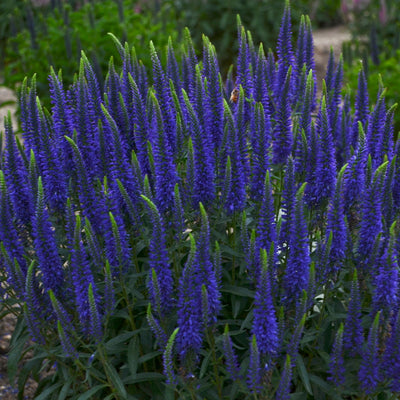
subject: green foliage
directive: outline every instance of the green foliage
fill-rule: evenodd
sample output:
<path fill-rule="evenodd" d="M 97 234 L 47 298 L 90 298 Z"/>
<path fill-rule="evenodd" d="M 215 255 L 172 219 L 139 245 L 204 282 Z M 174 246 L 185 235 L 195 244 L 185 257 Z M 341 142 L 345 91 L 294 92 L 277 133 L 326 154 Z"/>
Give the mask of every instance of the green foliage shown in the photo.
<path fill-rule="evenodd" d="M 397 103 L 400 96 L 400 83 L 399 79 L 400 73 L 400 50 L 395 51 L 393 56 L 386 58 L 381 54 L 379 65 L 375 65 L 368 58 L 363 60 L 362 65 L 367 78 L 369 95 L 371 103 L 373 104 L 377 101 L 378 95 L 382 89 L 382 82 L 385 89 L 385 98 L 388 108 Z M 361 68 L 361 63 L 354 61 L 351 64 L 347 63 L 344 64 L 344 80 L 350 88 L 357 88 L 358 74 Z M 395 138 L 400 130 L 400 117 L 399 113 L 394 113 L 394 126 Z M 352 92 L 352 96 L 355 97 L 355 89 Z"/>
<path fill-rule="evenodd" d="M 379 64 L 381 56 L 388 57 L 394 56 L 400 44 L 400 23 L 398 17 L 400 10 L 400 0 L 373 0 L 361 2 L 347 0 L 343 1 L 342 12 L 353 37 L 353 51 L 355 50 L 357 57 L 362 56 L 365 58 L 364 53 L 369 54 L 375 64 Z"/>
<path fill-rule="evenodd" d="M 108 68 L 108 60 L 112 54 L 115 59 L 119 59 L 117 48 L 108 34 L 113 33 L 122 43 L 126 41 L 135 47 L 137 57 L 143 61 L 147 68 L 151 70 L 151 64 L 148 48 L 150 38 L 160 48 L 166 47 L 170 35 L 174 40 L 177 36 L 172 11 L 166 7 L 161 10 L 157 20 L 166 22 L 157 22 L 148 10 L 135 12 L 136 0 L 125 0 L 121 2 L 123 14 L 115 0 L 94 0 L 75 10 L 70 3 L 46 13 L 36 9 L 34 24 L 34 33 L 35 39 L 33 44 L 32 32 L 26 27 L 10 40 L 6 49 L 4 74 L 5 84 L 14 88 L 27 76 L 37 72 L 37 83 L 38 93 L 43 101 L 48 104 L 47 79 L 50 64 L 57 71 L 62 68 L 63 80 L 66 86 L 72 83 L 81 54 L 83 49 L 93 62 L 100 82 L 103 81 Z"/>

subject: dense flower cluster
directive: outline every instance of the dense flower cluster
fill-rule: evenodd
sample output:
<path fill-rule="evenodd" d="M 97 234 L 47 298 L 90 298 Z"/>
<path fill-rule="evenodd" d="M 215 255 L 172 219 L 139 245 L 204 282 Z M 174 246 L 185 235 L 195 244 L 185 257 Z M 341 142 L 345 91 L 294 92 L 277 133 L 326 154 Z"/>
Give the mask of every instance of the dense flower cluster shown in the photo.
<path fill-rule="evenodd" d="M 149 46 L 154 69 L 150 75 L 132 50 L 115 40 L 123 63 L 119 73 L 111 60 L 103 91 L 84 53 L 73 86 L 64 89 L 61 74 L 49 76 L 52 110 L 45 110 L 36 96 L 35 77 L 23 83 L 20 94 L 22 141 L 17 140 L 8 117 L 5 124 L 5 148 L 1 148 L 0 195 L 1 290 L 21 304 L 27 328 L 38 346 L 62 345 L 63 356 L 74 360 L 89 350 L 105 371 L 89 378 L 125 398 L 126 386 L 132 395 L 141 389 L 135 383 L 153 379 L 146 362 L 167 376 L 168 390 L 200 391 L 204 398 L 245 398 L 245 394 L 275 393 L 278 399 L 289 399 L 291 391 L 306 391 L 316 398 L 330 386 L 325 377 L 340 390 L 350 386 L 371 395 L 381 390 L 398 391 L 400 373 L 398 256 L 400 241 L 396 222 L 399 216 L 400 144 L 395 145 L 391 126 L 394 108 L 386 108 L 383 87 L 374 105 L 369 102 L 365 78 L 361 70 L 353 114 L 347 96 L 342 97 L 342 58 L 335 64 L 332 52 L 319 101 L 317 95 L 310 19 L 302 18 L 296 51 L 292 46 L 290 7 L 286 4 L 276 56 L 256 47 L 238 19 L 239 49 L 236 76 L 223 83 L 214 46 L 204 37 L 202 60 L 198 59 L 186 29 L 182 54 L 176 55 L 170 41 L 165 69 L 152 42 Z M 126 360 L 114 348 L 117 343 L 129 346 L 127 366 L 116 370 Z M 104 343 L 121 332 L 123 339 Z M 142 381 L 136 374 L 139 367 L 145 371 Z"/>

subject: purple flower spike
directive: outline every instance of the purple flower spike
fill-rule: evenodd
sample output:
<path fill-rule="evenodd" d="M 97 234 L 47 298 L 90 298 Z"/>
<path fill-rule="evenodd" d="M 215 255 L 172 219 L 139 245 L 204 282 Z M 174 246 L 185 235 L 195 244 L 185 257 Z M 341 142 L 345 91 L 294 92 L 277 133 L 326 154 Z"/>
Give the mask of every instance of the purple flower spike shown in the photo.
<path fill-rule="evenodd" d="M 155 204 L 148 198 L 142 195 L 143 200 L 145 201 L 150 210 L 153 229 L 152 237 L 149 250 L 149 259 L 150 275 L 148 281 L 148 286 L 152 308 L 158 312 L 157 317 L 162 318 L 171 310 L 173 304 L 172 301 L 173 281 L 172 272 L 170 266 L 166 242 L 164 222 Z"/>
<path fill-rule="evenodd" d="M 213 157 L 213 150 L 207 136 L 205 131 L 201 126 L 193 108 L 185 91 L 183 91 L 183 95 L 188 115 L 189 122 L 188 127 L 192 135 L 193 144 L 194 178 L 194 183 L 192 195 L 192 203 L 195 207 L 200 202 L 207 204 L 211 203 L 215 196 L 215 179 Z"/>
<path fill-rule="evenodd" d="M 400 311 L 399 311 L 391 326 L 391 333 L 389 338 L 386 343 L 385 351 L 383 357 L 382 370 L 386 378 L 390 380 L 390 389 L 394 392 L 400 392 L 400 373 L 399 375 L 400 367 Z"/>
<path fill-rule="evenodd" d="M 236 353 L 235 353 L 229 333 L 228 325 L 226 325 L 223 337 L 223 353 L 226 360 L 227 371 L 230 377 L 233 381 L 240 379 L 240 374 L 238 362 Z"/>
<path fill-rule="evenodd" d="M 251 190 L 253 195 L 256 200 L 261 200 L 263 196 L 263 187 L 262 183 L 265 177 L 265 174 L 269 166 L 269 151 L 266 151 L 270 141 L 270 125 L 269 120 L 262 103 L 255 103 L 253 110 L 253 116 L 251 122 L 251 137 L 252 149 L 251 182 Z"/>
<path fill-rule="evenodd" d="M 390 229 L 390 238 L 382 243 L 383 250 L 382 254 L 378 259 L 375 265 L 376 272 L 374 274 L 374 289 L 372 303 L 372 308 L 374 313 L 381 310 L 383 317 L 388 317 L 395 308 L 398 303 L 399 280 L 398 271 L 399 268 L 397 250 L 395 246 L 396 238 L 395 227 L 397 222 L 394 222 Z"/>
<path fill-rule="evenodd" d="M 313 87 L 316 88 L 316 77 L 314 55 L 314 48 L 312 32 L 311 22 L 308 16 L 302 16 L 301 17 L 299 30 L 297 44 L 296 59 L 297 81 L 296 96 L 298 101 L 304 101 L 301 97 L 301 90 L 303 89 L 301 83 L 300 75 L 304 65 L 305 65 L 305 70 L 306 76 L 311 75 L 313 83 Z M 316 90 L 313 90 L 310 97 L 310 101 L 311 109 L 315 108 L 316 102 Z"/>
<path fill-rule="evenodd" d="M 290 398 L 290 390 L 291 386 L 292 370 L 291 359 L 289 355 L 287 354 L 285 363 L 284 368 L 282 372 L 280 381 L 276 394 L 276 400 L 289 400 Z"/>
<path fill-rule="evenodd" d="M 197 243 L 196 251 L 194 259 L 194 269 L 196 277 L 196 283 L 200 289 L 204 284 L 207 292 L 208 306 L 207 315 L 208 324 L 206 323 L 207 321 L 202 321 L 207 325 L 213 325 L 216 321 L 221 308 L 220 295 L 218 287 L 217 280 L 210 253 L 210 229 L 207 215 L 203 205 L 199 203 L 201 215 L 201 228 Z"/>
<path fill-rule="evenodd" d="M 256 248 L 257 256 L 261 248 L 269 251 L 272 242 L 276 242 L 277 238 L 275 222 L 275 216 L 274 201 L 272 193 L 272 189 L 270 179 L 270 173 L 268 170 L 265 175 L 264 183 L 263 188 L 264 191 L 261 206 L 259 213 L 258 224 L 257 229 Z M 271 269 L 275 266 L 270 266 Z"/>
<path fill-rule="evenodd" d="M 260 355 L 267 355 L 270 360 L 276 356 L 278 348 L 278 325 L 271 291 L 270 274 L 267 265 L 267 254 L 264 248 L 261 252 L 261 263 L 262 265 L 260 275 L 257 280 L 258 282 L 256 289 L 254 304 L 254 318 L 252 331 L 256 338 Z"/>
<path fill-rule="evenodd" d="M 292 83 L 296 81 L 295 60 L 292 44 L 291 17 L 290 2 L 287 0 L 285 2 L 285 7 L 278 38 L 277 50 L 278 60 L 278 70 L 275 78 L 274 93 L 276 102 L 282 101 L 282 91 L 288 91 L 286 96 L 290 103 L 295 91 Z M 292 74 L 288 74 L 289 69 L 292 69 Z"/>
<path fill-rule="evenodd" d="M 166 141 L 173 155 L 176 151 L 176 126 L 175 113 L 172 105 L 173 103 L 168 80 L 163 69 L 157 53 L 153 44 L 150 40 L 150 52 L 153 65 L 154 88 L 158 101 L 163 123 Z"/>
<path fill-rule="evenodd" d="M 337 387 L 343 386 L 345 382 L 345 372 L 343 354 L 343 333 L 344 327 L 342 322 L 336 334 L 334 343 L 331 355 L 331 360 L 329 366 L 329 375 L 328 380 L 330 381 Z"/>
<path fill-rule="evenodd" d="M 363 69 L 361 69 L 358 76 L 358 87 L 355 102 L 355 110 L 352 131 L 351 140 L 350 144 L 355 148 L 359 137 L 359 128 L 358 123 L 361 122 L 363 128 L 365 129 L 365 125 L 368 119 L 369 113 L 369 96 L 368 92 L 367 81 Z"/>
<path fill-rule="evenodd" d="M 336 181 L 336 162 L 333 139 L 327 112 L 327 107 L 325 101 L 325 97 L 323 97 L 317 120 L 318 146 L 317 156 L 316 160 L 315 181 L 309 183 L 313 185 L 314 204 L 317 206 L 327 202 L 331 197 L 333 195 Z"/>
<path fill-rule="evenodd" d="M 190 235 L 191 243 L 191 249 L 179 283 L 177 311 L 179 331 L 177 337 L 177 345 L 181 361 L 187 366 L 189 370 L 193 368 L 201 348 L 204 334 L 202 324 L 201 306 L 200 302 L 201 296 L 201 288 L 197 283 L 195 265 L 196 244 L 194 238 Z"/>
<path fill-rule="evenodd" d="M 366 134 L 366 141 L 367 145 L 368 153 L 371 154 L 373 168 L 375 169 L 383 162 L 384 150 L 384 142 L 385 140 L 383 136 L 384 132 L 385 123 L 386 115 L 386 108 L 384 95 L 386 94 L 384 89 L 380 94 L 375 105 L 374 109 L 370 115 L 368 120 L 368 124 Z"/>
<path fill-rule="evenodd" d="M 375 317 L 369 332 L 367 343 L 362 355 L 363 355 L 358 375 L 362 390 L 367 394 L 371 394 L 375 392 L 380 382 L 381 382 L 380 363 L 378 352 L 379 352 L 378 341 L 378 335 L 380 312 L 378 312 Z"/>
<path fill-rule="evenodd" d="M 289 241 L 288 239 L 289 250 L 286 269 L 283 279 L 283 285 L 285 292 L 285 298 L 288 303 L 292 303 L 298 299 L 303 289 L 307 289 L 309 278 L 310 258 L 308 240 L 308 232 L 304 212 L 304 208 L 303 195 L 305 187 L 304 183 L 297 192 L 294 207 L 293 215 L 289 227 Z"/>
<path fill-rule="evenodd" d="M 173 161 L 172 151 L 164 129 L 164 125 L 159 103 L 154 94 L 151 94 L 153 108 L 152 135 L 151 139 L 154 153 L 155 179 L 155 194 L 157 207 L 162 214 L 172 210 L 174 206 L 174 187 L 178 180 L 175 165 Z"/>
<path fill-rule="evenodd" d="M 248 386 L 252 393 L 256 393 L 260 392 L 262 388 L 261 379 L 261 374 L 260 355 L 258 347 L 256 335 L 254 333 L 250 344 L 250 357 L 248 375 L 247 379 L 248 381 Z"/>
<path fill-rule="evenodd" d="M 355 270 L 353 276 L 350 297 L 346 322 L 344 328 L 344 332 L 343 337 L 345 350 L 349 352 L 350 356 L 354 357 L 360 354 L 363 341 L 363 330 L 361 324 L 361 303 L 359 287 L 357 275 L 357 270 Z"/>
<path fill-rule="evenodd" d="M 41 178 L 38 179 L 38 195 L 35 214 L 32 218 L 32 230 L 34 241 L 34 245 L 39 264 L 39 267 L 42 272 L 42 277 L 45 290 L 51 289 L 57 297 L 62 298 L 62 289 L 64 280 L 64 276 L 61 259 L 58 252 L 58 247 L 55 236 L 55 233 L 49 219 L 48 212 L 44 200 L 44 193 Z"/>
<path fill-rule="evenodd" d="M 33 212 L 34 208 L 34 203 L 32 204 L 29 188 L 27 184 L 28 172 L 17 147 L 16 138 L 12 127 L 11 114 L 10 111 L 7 116 L 5 116 L 4 120 L 6 147 L 4 153 L 4 164 L 0 167 L 2 168 L 7 185 L 8 191 L 16 216 L 18 224 L 28 225 L 30 221 L 30 216 Z"/>
<path fill-rule="evenodd" d="M 208 126 L 210 130 L 210 135 L 212 138 L 212 142 L 215 150 L 219 149 L 223 138 L 223 121 L 224 115 L 222 79 L 220 73 L 215 47 L 210 43 L 208 39 L 204 37 L 203 39 L 204 43 L 204 50 L 207 55 L 206 60 L 208 61 L 204 66 L 205 71 L 203 72 L 207 80 L 206 101 L 209 106 L 209 117 Z"/>
<path fill-rule="evenodd" d="M 382 230 L 382 189 L 387 162 L 379 167 L 375 172 L 373 180 L 365 190 L 361 206 L 362 208 L 362 219 L 359 233 L 358 252 L 358 258 L 360 266 L 363 270 L 367 271 L 371 268 L 370 261 L 372 250 L 378 235 Z"/>
<path fill-rule="evenodd" d="M 226 191 L 225 208 L 229 214 L 239 211 L 242 211 L 244 207 L 246 194 L 245 187 L 245 181 L 243 161 L 241 157 L 239 140 L 238 136 L 239 134 L 229 106 L 225 101 L 224 105 L 225 111 L 225 126 L 227 139 L 226 140 L 226 158 L 224 159 L 224 163 L 228 164 L 226 160 L 229 159 L 230 171 L 230 181 L 224 184 L 230 183 Z"/>
<path fill-rule="evenodd" d="M 328 218 L 326 232 L 326 241 L 332 232 L 332 240 L 328 260 L 328 265 L 327 276 L 331 275 L 336 276 L 344 261 L 346 248 L 347 236 L 347 231 L 344 214 L 343 195 L 342 197 L 343 178 L 347 165 L 347 163 L 340 171 L 337 179 L 335 192 L 333 198 L 332 198 L 328 207 Z"/>
<path fill-rule="evenodd" d="M 279 99 L 278 98 L 277 104 L 276 117 L 275 115 L 276 122 L 273 128 L 272 138 L 273 140 L 273 163 L 275 164 L 286 163 L 288 157 L 292 150 L 293 138 L 290 102 L 290 85 L 292 72 L 292 68 L 290 67 L 287 72 L 286 77 L 282 83 L 282 87 Z"/>

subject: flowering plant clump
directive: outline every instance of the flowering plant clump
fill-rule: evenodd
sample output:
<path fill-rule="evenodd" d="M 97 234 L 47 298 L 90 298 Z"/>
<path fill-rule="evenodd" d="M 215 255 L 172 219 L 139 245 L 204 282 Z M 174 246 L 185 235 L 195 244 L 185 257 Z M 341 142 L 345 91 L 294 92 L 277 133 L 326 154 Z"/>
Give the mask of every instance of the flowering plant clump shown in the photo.
<path fill-rule="evenodd" d="M 364 74 L 361 70 L 353 113 L 348 94 L 342 99 L 342 59 L 329 61 L 321 98 L 317 98 L 310 19 L 302 18 L 296 48 L 292 46 L 290 7 L 286 2 L 276 54 L 256 47 L 238 19 L 239 53 L 235 70 L 223 84 L 214 47 L 204 36 L 202 61 L 198 60 L 187 29 L 179 65 L 170 41 L 165 69 L 152 42 L 150 48 L 153 69 L 151 77 L 130 48 L 115 41 L 123 63 L 118 73 L 111 60 L 103 94 L 91 65 L 84 53 L 73 86 L 64 89 L 61 76 L 52 70 L 49 78 L 52 110 L 44 109 L 36 96 L 35 77 L 23 83 L 20 95 L 22 142 L 14 136 L 9 117 L 5 122 L 5 147 L 1 149 L 0 193 L 1 291 L 3 309 L 19 315 L 9 358 L 10 377 L 15 378 L 18 361 L 29 348 L 34 356 L 19 370 L 18 383 L 21 399 L 28 376 L 40 381 L 36 395 L 43 399 L 280 399 L 391 398 L 400 392 L 400 327 L 398 271 L 400 191 L 399 142 L 394 141 L 392 123 L 395 106 L 387 109 L 382 87 L 373 106 L 369 101 Z"/>

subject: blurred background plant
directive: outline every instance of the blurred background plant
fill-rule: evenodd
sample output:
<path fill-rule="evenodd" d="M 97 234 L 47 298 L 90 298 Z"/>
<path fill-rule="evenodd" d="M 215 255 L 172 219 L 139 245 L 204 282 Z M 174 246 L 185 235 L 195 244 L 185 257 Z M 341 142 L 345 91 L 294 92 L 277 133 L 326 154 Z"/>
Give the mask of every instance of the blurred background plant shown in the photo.
<path fill-rule="evenodd" d="M 386 89 L 385 97 L 388 106 L 391 106 L 398 101 L 400 94 L 399 78 L 400 70 L 400 23 L 399 19 L 400 11 L 400 0 L 342 0 L 341 9 L 343 17 L 352 35 L 352 41 L 343 43 L 344 71 L 345 80 L 351 88 L 357 83 L 359 71 L 362 67 L 368 81 L 369 96 L 373 103 L 376 99 L 383 85 Z M 395 132 L 400 131 L 400 117 L 397 112 L 394 117 Z"/>
<path fill-rule="evenodd" d="M 400 24 L 399 20 L 400 0 L 342 0 L 341 9 L 344 21 L 346 22 L 353 36 L 353 45 L 352 50 L 357 55 L 361 53 L 366 48 L 374 63 L 379 65 L 379 55 L 383 53 L 387 56 L 392 56 L 399 47 L 400 41 L 400 34 L 399 30 Z"/>
<path fill-rule="evenodd" d="M 387 106 L 391 106 L 399 102 L 400 96 L 400 87 L 399 83 L 400 69 L 400 50 L 396 50 L 392 56 L 388 57 L 381 55 L 380 60 L 378 65 L 374 64 L 368 54 L 360 59 L 355 59 L 350 63 L 344 63 L 344 78 L 350 87 L 354 88 L 357 84 L 359 70 L 363 69 L 367 79 L 369 96 L 372 103 L 376 103 L 379 94 L 385 87 L 385 98 Z M 397 138 L 397 134 L 400 130 L 400 116 L 398 112 L 394 114 L 394 126 L 395 138 Z M 352 91 L 352 97 L 354 98 L 356 92 Z"/>
<path fill-rule="evenodd" d="M 119 59 L 117 49 L 107 33 L 111 32 L 122 42 L 127 41 L 135 46 L 138 58 L 149 68 L 151 64 L 148 53 L 149 41 L 152 40 L 161 49 L 167 45 L 169 36 L 174 40 L 177 36 L 172 8 L 167 5 L 161 7 L 156 15 L 147 8 L 142 8 L 136 0 L 93 0 L 89 1 L 77 0 L 53 0 L 48 4 L 34 7 L 31 0 L 9 1 L 2 3 L 3 18 L 6 23 L 2 28 L 2 43 L 3 49 L 2 62 L 4 66 L 4 83 L 14 89 L 27 76 L 37 73 L 37 85 L 38 93 L 44 103 L 48 105 L 47 80 L 50 64 L 56 71 L 61 68 L 65 85 L 72 84 L 74 75 L 77 71 L 77 63 L 83 50 L 91 58 L 100 82 L 106 73 L 110 56 Z"/>
<path fill-rule="evenodd" d="M 284 7 L 285 1 L 263 0 L 253 0 L 245 2 L 240 0 L 221 1 L 203 0 L 198 1 L 186 0 L 149 0 L 155 9 L 162 4 L 169 3 L 175 10 L 178 16 L 177 27 L 180 32 L 186 26 L 191 30 L 196 49 L 202 48 L 202 34 L 207 35 L 216 47 L 223 72 L 227 71 L 237 50 L 236 14 L 240 16 L 246 28 L 251 32 L 255 45 L 262 41 L 266 48 L 275 44 L 278 36 L 280 20 Z M 340 0 L 300 0 L 291 2 L 293 31 L 296 36 L 301 15 L 309 14 L 315 28 L 335 25 L 341 22 L 340 5 Z"/>

